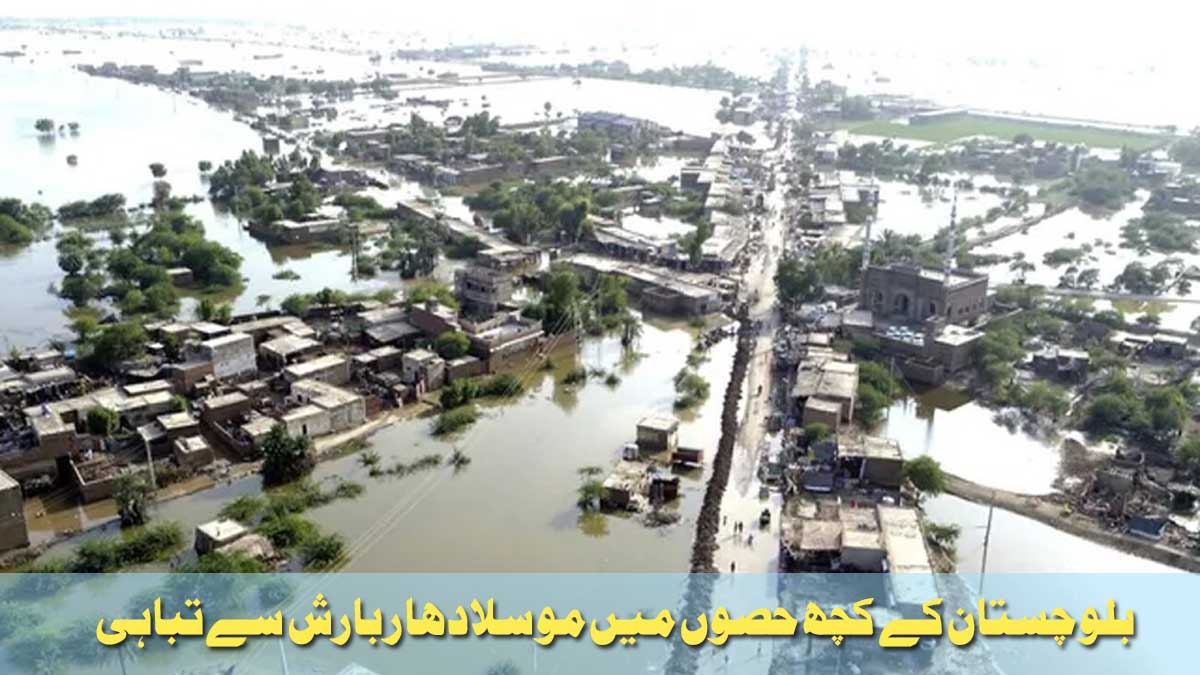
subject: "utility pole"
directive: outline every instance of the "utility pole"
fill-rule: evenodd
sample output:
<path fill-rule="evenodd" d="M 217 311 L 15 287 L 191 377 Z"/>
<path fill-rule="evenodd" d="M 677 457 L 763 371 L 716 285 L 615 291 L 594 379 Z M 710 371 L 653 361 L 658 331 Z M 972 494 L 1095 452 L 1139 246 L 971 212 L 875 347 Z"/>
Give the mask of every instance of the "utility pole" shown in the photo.
<path fill-rule="evenodd" d="M 988 518 L 984 537 L 981 565 L 981 576 L 979 586 L 979 594 L 982 599 L 984 579 L 986 572 L 988 548 L 993 519 L 995 498 L 995 492 L 993 491 L 992 499 L 989 504 Z"/>
<path fill-rule="evenodd" d="M 154 468 L 151 453 L 150 444 L 146 442 L 146 456 L 152 490 L 157 490 L 157 486 Z"/>

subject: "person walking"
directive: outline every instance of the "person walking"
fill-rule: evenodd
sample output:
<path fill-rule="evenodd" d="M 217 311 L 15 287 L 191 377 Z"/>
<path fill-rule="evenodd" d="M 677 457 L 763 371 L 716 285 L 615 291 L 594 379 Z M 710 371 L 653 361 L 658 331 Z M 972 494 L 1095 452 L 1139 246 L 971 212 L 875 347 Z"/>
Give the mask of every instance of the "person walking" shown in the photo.
<path fill-rule="evenodd" d="M 735 573 L 736 569 L 736 563 L 735 561 L 731 561 L 730 569 L 731 573 Z"/>

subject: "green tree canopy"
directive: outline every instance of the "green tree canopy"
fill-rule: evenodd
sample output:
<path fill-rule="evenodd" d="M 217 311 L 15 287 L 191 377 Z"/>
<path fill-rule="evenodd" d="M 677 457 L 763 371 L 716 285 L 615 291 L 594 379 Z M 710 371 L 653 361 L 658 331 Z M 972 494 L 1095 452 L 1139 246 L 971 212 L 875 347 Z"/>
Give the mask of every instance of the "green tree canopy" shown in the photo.
<path fill-rule="evenodd" d="M 944 492 L 946 488 L 946 477 L 938 461 L 931 457 L 924 455 L 905 462 L 903 470 L 905 478 L 911 482 L 916 489 L 923 493 L 935 496 Z"/>
<path fill-rule="evenodd" d="M 264 459 L 262 470 L 264 485 L 278 485 L 295 481 L 311 472 L 315 464 L 315 460 L 308 439 L 301 436 L 292 437 L 282 423 L 274 425 L 263 441 L 262 450 Z"/>

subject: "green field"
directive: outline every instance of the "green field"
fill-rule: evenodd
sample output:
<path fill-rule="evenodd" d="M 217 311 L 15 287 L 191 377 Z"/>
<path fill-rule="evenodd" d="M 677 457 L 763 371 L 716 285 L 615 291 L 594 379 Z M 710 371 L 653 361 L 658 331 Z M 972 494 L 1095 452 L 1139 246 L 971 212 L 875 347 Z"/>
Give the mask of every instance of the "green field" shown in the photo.
<path fill-rule="evenodd" d="M 881 121 L 874 121 L 845 127 L 852 133 L 866 135 L 917 140 L 938 143 L 947 143 L 973 136 L 990 136 L 1009 141 L 1018 134 L 1027 134 L 1036 140 L 1050 141 L 1066 144 L 1082 143 L 1091 147 L 1119 148 L 1125 145 L 1140 152 L 1161 145 L 1166 141 L 1164 137 L 1125 131 L 1079 127 L 1070 127 L 1044 123 L 969 117 L 912 125 Z"/>

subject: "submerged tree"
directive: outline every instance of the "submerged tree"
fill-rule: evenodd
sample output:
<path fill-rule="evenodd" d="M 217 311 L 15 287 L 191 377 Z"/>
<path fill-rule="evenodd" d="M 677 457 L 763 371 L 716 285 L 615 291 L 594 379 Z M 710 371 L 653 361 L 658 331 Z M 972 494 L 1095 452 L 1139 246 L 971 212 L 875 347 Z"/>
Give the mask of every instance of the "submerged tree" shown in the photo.
<path fill-rule="evenodd" d="M 599 477 L 604 471 L 600 466 L 584 466 L 577 471 L 582 481 L 578 489 L 577 505 L 584 511 L 594 511 L 607 496 L 607 491 Z"/>
<path fill-rule="evenodd" d="M 143 472 L 121 475 L 114 484 L 113 496 L 117 506 L 122 526 L 136 526 L 145 524 L 149 519 L 148 509 L 153 500 L 154 490 L 148 479 Z"/>
<path fill-rule="evenodd" d="M 315 462 L 308 439 L 302 436 L 291 436 L 283 424 L 275 424 L 264 440 L 262 446 L 264 461 L 262 468 L 263 481 L 267 485 L 278 485 L 294 481 L 312 472 Z"/>

